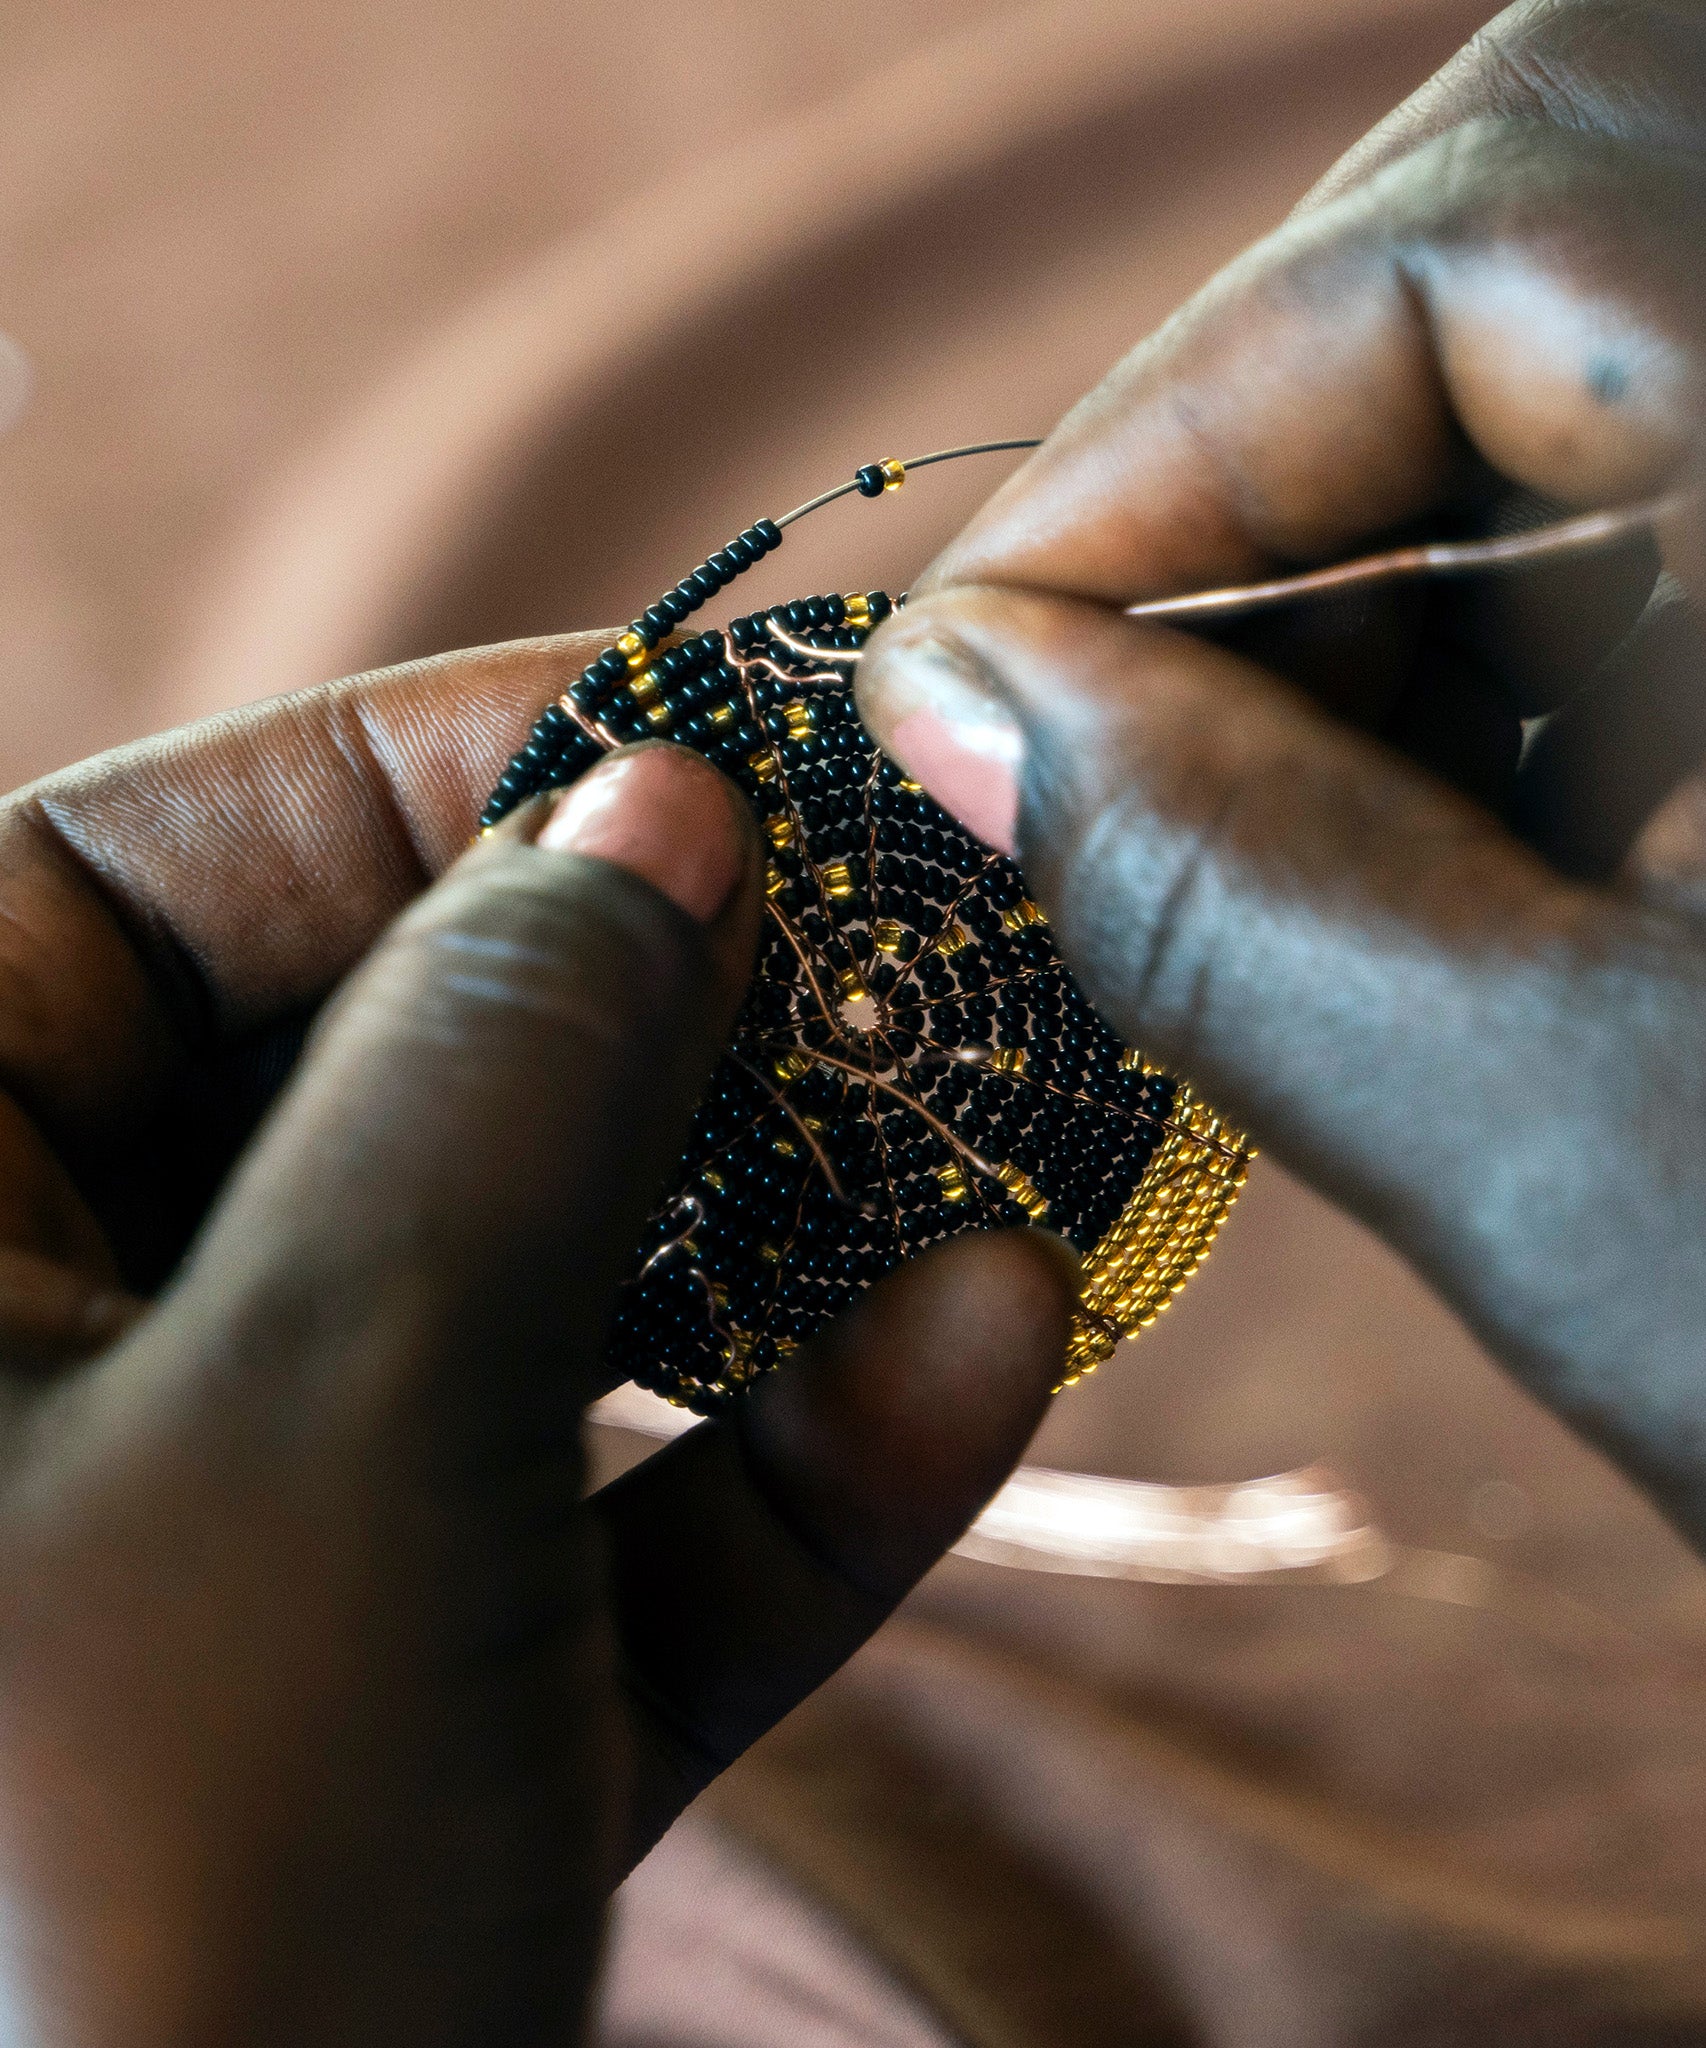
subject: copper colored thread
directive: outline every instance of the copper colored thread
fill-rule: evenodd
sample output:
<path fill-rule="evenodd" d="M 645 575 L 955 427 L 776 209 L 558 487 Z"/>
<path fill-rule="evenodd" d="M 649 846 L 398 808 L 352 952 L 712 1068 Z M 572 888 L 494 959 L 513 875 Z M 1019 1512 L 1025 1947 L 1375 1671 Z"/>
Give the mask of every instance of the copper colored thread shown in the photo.
<path fill-rule="evenodd" d="M 1402 547 L 1281 578 L 1143 601 L 1123 608 L 1126 616 L 1140 620 L 1165 620 L 1234 615 L 1305 597 L 1387 582 L 1497 570 L 1592 549 L 1654 524 L 1669 514 L 1697 501 L 1698 493 L 1672 494 L 1623 507 L 1585 514 L 1509 536 L 1465 542 L 1437 542 Z"/>

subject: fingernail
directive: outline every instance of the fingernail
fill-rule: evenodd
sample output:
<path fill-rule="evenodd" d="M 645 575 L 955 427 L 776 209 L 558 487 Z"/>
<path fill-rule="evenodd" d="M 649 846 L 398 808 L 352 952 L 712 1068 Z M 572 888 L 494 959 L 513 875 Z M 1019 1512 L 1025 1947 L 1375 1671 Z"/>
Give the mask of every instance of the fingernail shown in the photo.
<path fill-rule="evenodd" d="M 927 637 L 886 645 L 862 695 L 879 743 L 977 838 L 1006 855 L 1015 852 L 1019 778 L 1024 756 L 1024 738 L 1016 720 L 994 694 L 983 670 L 963 648 L 943 638 Z"/>
<path fill-rule="evenodd" d="M 666 744 L 643 746 L 611 756 L 561 795 L 534 843 L 544 850 L 583 854 L 611 862 L 652 885 L 695 920 L 707 924 L 722 910 L 741 879 L 747 850 L 735 808 L 739 796 L 709 764 L 685 748 Z"/>

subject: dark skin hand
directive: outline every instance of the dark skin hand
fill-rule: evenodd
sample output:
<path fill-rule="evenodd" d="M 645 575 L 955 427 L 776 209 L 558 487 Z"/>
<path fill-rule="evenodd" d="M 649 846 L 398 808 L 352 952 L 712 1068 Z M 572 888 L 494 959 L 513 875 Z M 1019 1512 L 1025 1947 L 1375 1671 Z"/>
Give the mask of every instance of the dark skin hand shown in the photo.
<path fill-rule="evenodd" d="M 1264 1146 L 1378 1230 L 1450 1299 L 1512 1373 L 1635 1474 L 1698 1546 L 1706 1539 L 1706 667 L 1689 600 L 1706 572 L 1706 531 L 1697 505 L 1664 523 L 1663 562 L 1648 543 L 1494 582 L 1393 591 L 1355 610 L 1300 608 L 1196 636 L 1124 619 L 1120 605 L 1333 561 L 1408 535 L 1490 531 L 1524 498 L 1578 509 L 1623 503 L 1706 481 L 1706 5 L 1561 0 L 1512 9 L 1344 161 L 1302 208 L 1116 367 L 940 558 L 862 664 L 859 697 L 875 734 L 976 830 L 1017 850 L 1067 956 L 1116 1028 L 1192 1077 Z"/>
<path fill-rule="evenodd" d="M 527 843 L 538 814 L 454 866 L 478 800 L 531 713 L 586 656 L 573 642 L 470 656 L 310 694 L 55 778 L 0 819 L 0 1327 L 9 1366 L 0 1502 L 0 1862 L 12 2031 L 74 2044 L 557 2042 L 579 2036 L 606 1885 L 706 1779 L 846 1655 L 961 1529 L 1021 1451 L 1060 1356 L 1071 1274 L 1047 1239 L 966 1239 L 895 1279 L 729 1423 L 697 1431 L 583 1508 L 577 1432 L 612 1294 L 739 995 L 757 918 L 750 832 L 703 769 L 647 770 L 654 805 L 608 806 L 600 858 Z M 1589 507 L 1700 479 L 1706 418 L 1706 8 L 1577 1 L 1509 14 L 1343 164 L 1307 206 L 1127 360 L 943 557 L 861 672 L 871 723 L 970 822 L 1018 848 L 1071 959 L 1117 1026 L 1193 1074 L 1269 1147 L 1385 1233 L 1459 1306 L 1513 1371 L 1634 1471 L 1697 1540 L 1706 1540 L 1706 691 L 1687 593 L 1706 567 L 1700 519 L 1672 521 L 1657 602 L 1653 551 L 1631 544 L 1595 565 L 1189 636 L 1122 620 L 1120 603 L 1333 558 L 1398 534 L 1485 529 L 1521 494 Z"/>
<path fill-rule="evenodd" d="M 580 2039 L 607 1890 L 703 1784 L 843 1660 L 960 1532 L 1021 1454 L 1059 1370 L 1074 1280 L 1070 1253 L 1035 1233 L 960 1240 L 884 1284 L 726 1422 L 700 1427 L 583 1505 L 580 1430 L 614 1296 L 744 988 L 758 924 L 761 863 L 747 809 L 707 765 L 673 747 L 635 749 L 565 816 L 543 802 L 464 856 L 478 801 L 533 713 L 590 655 L 585 638 L 461 656 L 288 698 L 53 777 L 0 808 L 0 1446 L 0 1889 L 7 2038 L 70 2044 L 539 2043 Z"/>

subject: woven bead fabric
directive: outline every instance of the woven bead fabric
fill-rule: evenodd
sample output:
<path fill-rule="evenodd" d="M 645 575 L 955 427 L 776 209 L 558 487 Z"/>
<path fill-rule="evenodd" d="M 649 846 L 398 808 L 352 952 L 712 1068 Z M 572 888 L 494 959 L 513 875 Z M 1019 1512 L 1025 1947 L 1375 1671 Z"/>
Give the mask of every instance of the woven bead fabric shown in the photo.
<path fill-rule="evenodd" d="M 890 607 L 876 596 L 799 600 L 653 654 L 637 676 L 619 660 L 597 663 L 541 724 L 486 814 L 489 822 L 531 790 L 573 781 L 609 744 L 662 736 L 699 749 L 748 794 L 769 844 L 766 911 L 755 978 L 731 1044 L 695 1117 L 676 1184 L 650 1220 L 616 1316 L 612 1364 L 620 1374 L 707 1413 L 795 1349 L 866 1286 L 908 1256 L 961 1230 L 1043 1222 L 1085 1254 L 1084 1296 L 1065 1376 L 1074 1380 L 1165 1305 L 1204 1252 L 1243 1177 L 1247 1148 L 1182 1086 L 1118 1042 L 1075 987 L 1014 864 L 973 840 L 871 743 L 852 706 L 850 653 Z"/>

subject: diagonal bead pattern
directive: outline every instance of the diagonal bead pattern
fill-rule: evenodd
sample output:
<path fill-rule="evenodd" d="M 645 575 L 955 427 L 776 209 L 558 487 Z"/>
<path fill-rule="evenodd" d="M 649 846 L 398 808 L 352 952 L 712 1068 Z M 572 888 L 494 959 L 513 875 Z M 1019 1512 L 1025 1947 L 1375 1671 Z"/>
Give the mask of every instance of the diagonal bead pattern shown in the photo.
<path fill-rule="evenodd" d="M 1074 985 L 1014 864 L 973 840 L 871 743 L 852 706 L 850 659 L 892 606 L 881 593 L 808 597 L 663 646 L 681 616 L 781 538 L 762 521 L 650 609 L 543 714 L 494 793 L 482 822 L 489 826 L 532 792 L 573 781 L 609 747 L 660 735 L 698 749 L 744 789 L 769 842 L 765 924 L 755 979 L 727 1052 L 695 1117 L 676 1185 L 651 1218 L 613 1328 L 612 1369 L 693 1409 L 711 1413 L 784 1358 L 882 1273 L 930 1244 L 963 1230 L 1040 1222 L 1068 1237 L 1084 1257 L 1081 1299 L 1062 1384 L 1071 1384 L 1163 1309 L 1202 1258 L 1245 1176 L 1250 1148 L 1189 1090 L 1115 1038 Z"/>

